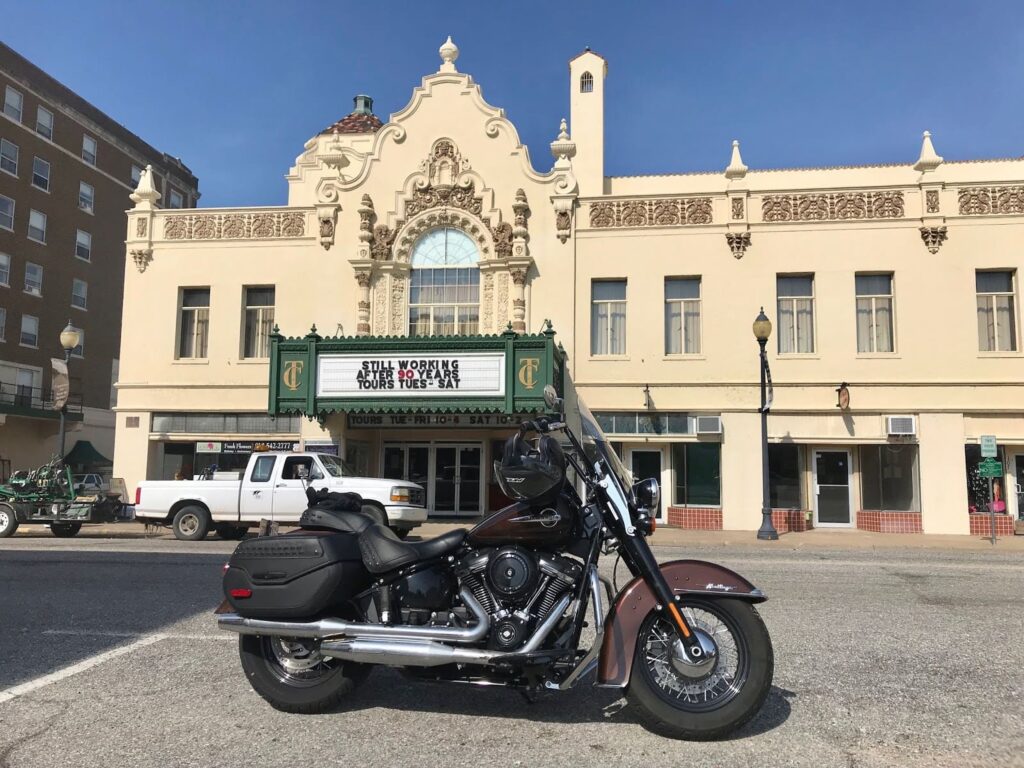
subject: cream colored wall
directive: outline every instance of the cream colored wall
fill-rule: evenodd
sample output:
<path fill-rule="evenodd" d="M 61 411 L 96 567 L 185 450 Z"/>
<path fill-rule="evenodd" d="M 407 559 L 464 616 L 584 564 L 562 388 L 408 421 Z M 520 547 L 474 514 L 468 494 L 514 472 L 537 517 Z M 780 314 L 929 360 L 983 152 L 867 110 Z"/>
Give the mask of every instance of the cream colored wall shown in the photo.
<path fill-rule="evenodd" d="M 957 414 L 930 413 L 921 415 L 919 419 L 920 450 L 919 465 L 921 496 L 922 522 L 924 533 L 969 534 L 968 506 L 965 470 L 963 417 Z"/>
<path fill-rule="evenodd" d="M 604 159 L 604 119 L 606 64 L 603 58 L 589 50 L 571 60 L 569 67 L 570 117 L 570 132 L 577 146 L 573 167 L 582 195 L 602 195 L 605 190 Z M 587 71 L 593 76 L 593 92 L 583 94 L 580 89 L 581 76 Z"/>

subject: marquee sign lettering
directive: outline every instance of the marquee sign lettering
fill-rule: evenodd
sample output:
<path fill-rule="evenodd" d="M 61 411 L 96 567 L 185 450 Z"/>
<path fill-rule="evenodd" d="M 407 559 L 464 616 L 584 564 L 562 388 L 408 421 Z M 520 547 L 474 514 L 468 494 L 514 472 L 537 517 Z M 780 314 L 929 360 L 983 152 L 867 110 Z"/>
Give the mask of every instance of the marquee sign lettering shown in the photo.
<path fill-rule="evenodd" d="M 411 355 L 391 354 L 323 354 L 318 357 L 317 397 L 367 397 L 378 398 L 420 396 L 501 397 L 505 395 L 505 355 L 501 353 L 466 353 L 460 354 L 423 353 Z"/>

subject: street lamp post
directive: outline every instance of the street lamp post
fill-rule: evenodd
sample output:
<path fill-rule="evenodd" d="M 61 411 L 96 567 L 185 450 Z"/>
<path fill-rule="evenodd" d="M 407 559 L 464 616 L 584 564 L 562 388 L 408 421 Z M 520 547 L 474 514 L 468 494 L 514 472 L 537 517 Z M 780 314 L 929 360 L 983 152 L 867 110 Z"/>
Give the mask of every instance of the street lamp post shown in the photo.
<path fill-rule="evenodd" d="M 78 345 L 80 341 L 80 332 L 74 328 L 69 320 L 67 325 L 62 331 L 60 335 L 60 342 L 64 352 L 65 367 L 69 364 L 70 357 L 72 352 Z M 65 452 L 65 419 L 67 408 L 66 399 L 60 410 L 59 433 L 59 451 L 58 456 L 63 463 Z M 69 390 L 70 388 L 70 376 L 69 378 Z"/>
<path fill-rule="evenodd" d="M 753 324 L 753 333 L 759 345 L 760 381 L 761 451 L 762 501 L 762 523 L 756 537 L 761 540 L 778 540 L 778 534 L 773 525 L 770 503 L 767 430 L 768 403 L 767 398 L 767 386 L 768 364 L 766 346 L 772 330 L 772 324 L 762 309 Z"/>

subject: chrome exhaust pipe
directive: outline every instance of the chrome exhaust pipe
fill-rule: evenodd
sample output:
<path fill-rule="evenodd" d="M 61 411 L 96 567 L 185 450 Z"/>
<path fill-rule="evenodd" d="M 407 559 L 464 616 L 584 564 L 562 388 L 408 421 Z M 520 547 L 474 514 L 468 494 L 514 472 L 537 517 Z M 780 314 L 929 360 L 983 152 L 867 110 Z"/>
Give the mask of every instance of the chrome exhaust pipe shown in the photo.
<path fill-rule="evenodd" d="M 241 634 L 309 638 L 321 638 L 339 635 L 363 638 L 379 638 L 390 640 L 440 641 L 461 644 L 473 643 L 483 639 L 489 630 L 490 619 L 483 607 L 467 588 L 463 588 L 458 595 L 476 619 L 476 624 L 467 628 L 449 627 L 399 626 L 345 621 L 330 618 L 312 622 L 288 622 L 245 618 L 233 613 L 221 615 L 218 619 L 218 628 Z"/>
<path fill-rule="evenodd" d="M 501 651 L 490 649 L 479 650 L 453 647 L 439 642 L 376 638 L 359 636 L 321 642 L 320 651 L 323 655 L 347 661 L 394 666 L 428 667 L 454 663 L 476 665 L 487 665 L 495 658 L 500 657 L 504 660 L 510 660 L 517 655 L 531 653 L 539 648 L 567 609 L 572 599 L 572 593 L 566 593 L 543 620 L 529 640 L 519 649 L 512 651 Z"/>
<path fill-rule="evenodd" d="M 320 651 L 323 655 L 346 661 L 393 666 L 429 667 L 455 663 L 479 665 L 486 665 L 494 657 L 502 654 L 498 651 L 465 649 L 430 641 L 394 640 L 356 637 L 351 639 L 328 640 L 321 643 Z"/>

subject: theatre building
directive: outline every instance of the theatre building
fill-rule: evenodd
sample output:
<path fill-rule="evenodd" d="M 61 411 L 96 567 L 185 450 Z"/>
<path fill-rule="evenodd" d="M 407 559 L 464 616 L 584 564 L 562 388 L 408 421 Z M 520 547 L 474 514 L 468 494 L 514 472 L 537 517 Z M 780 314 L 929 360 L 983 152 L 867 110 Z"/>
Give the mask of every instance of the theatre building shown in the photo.
<path fill-rule="evenodd" d="M 784 532 L 829 526 L 888 532 L 978 533 L 987 525 L 990 485 L 979 473 L 983 436 L 995 436 L 999 476 L 992 483 L 1000 535 L 1008 535 L 1024 505 L 1024 378 L 1017 293 L 1024 238 L 1024 160 L 944 161 L 925 133 L 919 154 L 904 164 L 762 171 L 745 166 L 738 144 L 725 137 L 718 169 L 698 174 L 610 177 L 604 173 L 604 109 L 625 108 L 605 100 L 606 61 L 588 49 L 568 62 L 569 119 L 553 132 L 553 164 L 529 153 L 503 111 L 485 101 L 480 86 L 455 66 L 459 51 L 449 39 L 440 49 L 440 67 L 413 89 L 409 103 L 381 119 L 367 96 L 356 96 L 353 111 L 308 140 L 287 174 L 288 204 L 280 207 L 173 210 L 159 208 L 160 193 L 144 173 L 128 215 L 126 282 L 117 405 L 115 471 L 129 483 L 241 467 L 252 450 L 295 447 L 341 454 L 358 473 L 423 483 L 433 517 L 476 517 L 503 502 L 488 466 L 520 418 L 542 410 L 542 387 L 549 382 L 588 402 L 634 475 L 662 480 L 664 523 L 693 528 L 757 529 L 761 510 L 759 349 L 750 327 L 762 306 L 774 325 L 767 347 L 774 389 L 767 430 L 775 525 Z"/>

